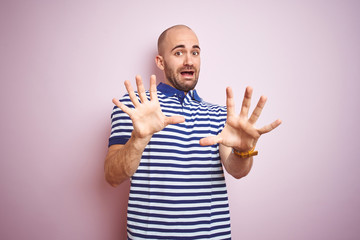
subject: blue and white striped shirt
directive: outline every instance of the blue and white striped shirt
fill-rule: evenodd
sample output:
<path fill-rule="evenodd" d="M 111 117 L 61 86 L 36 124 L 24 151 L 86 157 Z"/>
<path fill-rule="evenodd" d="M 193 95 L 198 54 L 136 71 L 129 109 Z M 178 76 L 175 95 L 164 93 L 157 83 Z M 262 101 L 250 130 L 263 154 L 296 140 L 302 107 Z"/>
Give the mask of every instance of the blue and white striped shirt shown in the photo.
<path fill-rule="evenodd" d="M 127 220 L 128 239 L 189 239 L 193 240 L 200 239 L 231 239 L 229 207 L 226 187 L 223 170 L 220 159 L 218 145 L 204 147 L 199 145 L 199 139 L 211 135 L 217 135 L 223 129 L 226 119 L 226 108 L 204 102 L 197 94 L 194 89 L 187 94 L 161 82 L 158 86 L 158 98 L 163 113 L 168 116 L 181 115 L 185 117 L 185 123 L 169 125 L 161 131 L 154 134 L 143 153 L 139 167 L 132 177 L 128 207 Z M 112 129 L 109 141 L 109 146 L 115 144 L 125 144 L 132 134 L 132 123 L 128 115 L 115 106 L 112 115 Z M 125 105 L 133 108 L 130 98 L 127 93 L 121 100 Z"/>

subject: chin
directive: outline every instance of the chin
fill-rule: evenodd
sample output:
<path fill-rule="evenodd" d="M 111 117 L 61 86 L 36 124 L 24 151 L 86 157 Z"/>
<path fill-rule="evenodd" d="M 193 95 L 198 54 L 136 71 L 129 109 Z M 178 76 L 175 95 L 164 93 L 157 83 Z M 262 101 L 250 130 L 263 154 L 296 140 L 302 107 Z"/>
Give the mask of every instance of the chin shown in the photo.
<path fill-rule="evenodd" d="M 181 84 L 179 87 L 182 89 L 179 89 L 185 92 L 187 92 L 194 89 L 197 84 L 197 80 L 191 80 L 191 83 L 187 84 Z M 187 81 L 189 81 L 188 79 Z"/>
<path fill-rule="evenodd" d="M 174 76 L 166 76 L 167 82 L 175 88 L 182 91 L 187 92 L 194 89 L 197 84 L 198 80 L 199 79 L 195 76 L 192 78 L 184 78 L 184 77 L 180 75 L 176 76 L 172 75 Z"/>

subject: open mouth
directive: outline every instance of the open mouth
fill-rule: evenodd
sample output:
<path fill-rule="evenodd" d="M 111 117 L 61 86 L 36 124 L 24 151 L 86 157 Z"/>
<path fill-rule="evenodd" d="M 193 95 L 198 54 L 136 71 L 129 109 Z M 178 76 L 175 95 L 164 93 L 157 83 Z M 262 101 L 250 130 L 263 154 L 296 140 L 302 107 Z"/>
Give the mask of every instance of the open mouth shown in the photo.
<path fill-rule="evenodd" d="M 194 71 L 181 71 L 181 75 L 187 77 L 192 77 L 194 75 Z"/>

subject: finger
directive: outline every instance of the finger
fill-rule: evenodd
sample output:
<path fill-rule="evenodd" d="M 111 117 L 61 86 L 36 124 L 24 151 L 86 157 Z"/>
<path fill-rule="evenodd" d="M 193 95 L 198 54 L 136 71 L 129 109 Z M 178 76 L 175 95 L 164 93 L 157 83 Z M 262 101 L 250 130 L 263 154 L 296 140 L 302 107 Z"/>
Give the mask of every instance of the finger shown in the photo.
<path fill-rule="evenodd" d="M 136 75 L 136 81 L 138 93 L 140 98 L 141 102 L 145 102 L 149 100 L 147 99 L 145 89 L 143 84 L 142 79 L 140 75 Z"/>
<path fill-rule="evenodd" d="M 150 80 L 150 98 L 151 100 L 158 101 L 157 92 L 156 81 L 156 77 L 155 75 L 151 75 Z"/>
<path fill-rule="evenodd" d="M 166 117 L 165 120 L 165 124 L 166 126 L 170 124 L 176 124 L 185 122 L 185 118 L 182 116 L 173 116 L 169 117 Z"/>
<path fill-rule="evenodd" d="M 245 91 L 244 98 L 242 104 L 242 106 L 240 114 L 241 117 L 247 117 L 250 107 L 251 103 L 251 99 L 253 90 L 250 86 L 248 86 Z"/>
<path fill-rule="evenodd" d="M 258 130 L 260 134 L 268 133 L 269 132 L 278 127 L 282 122 L 280 119 L 278 119 L 272 123 L 265 126 Z"/>
<path fill-rule="evenodd" d="M 226 87 L 226 92 L 227 100 L 226 98 L 227 114 L 228 116 L 232 116 L 235 115 L 235 105 L 233 93 L 232 89 L 229 86 L 227 89 Z"/>
<path fill-rule="evenodd" d="M 131 109 L 118 100 L 119 99 L 113 98 L 112 101 L 114 104 L 124 112 L 130 116 L 132 111 L 132 109 Z"/>
<path fill-rule="evenodd" d="M 217 135 L 218 136 L 211 136 L 200 139 L 199 144 L 202 146 L 208 146 L 220 143 L 222 142 L 222 138 L 221 137 Z"/>
<path fill-rule="evenodd" d="M 261 114 L 262 111 L 264 107 L 267 100 L 268 99 L 264 96 L 261 96 L 258 102 L 256 107 L 253 112 L 250 118 L 249 119 L 249 123 L 252 124 L 256 123 L 256 122 Z"/>
<path fill-rule="evenodd" d="M 132 86 L 131 85 L 131 84 L 127 79 L 124 83 L 130 98 L 130 99 L 135 107 L 136 107 L 140 104 L 138 99 L 134 91 Z"/>

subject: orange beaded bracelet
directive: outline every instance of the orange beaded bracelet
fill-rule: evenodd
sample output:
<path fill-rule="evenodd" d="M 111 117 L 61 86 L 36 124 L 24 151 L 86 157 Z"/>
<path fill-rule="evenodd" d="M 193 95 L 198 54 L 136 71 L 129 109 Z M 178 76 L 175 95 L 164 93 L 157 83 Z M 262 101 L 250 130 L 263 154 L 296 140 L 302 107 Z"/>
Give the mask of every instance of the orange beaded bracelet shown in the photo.
<path fill-rule="evenodd" d="M 258 151 L 255 151 L 255 145 L 252 149 L 246 152 L 241 152 L 233 148 L 233 153 L 237 156 L 241 158 L 247 158 L 258 155 Z"/>

